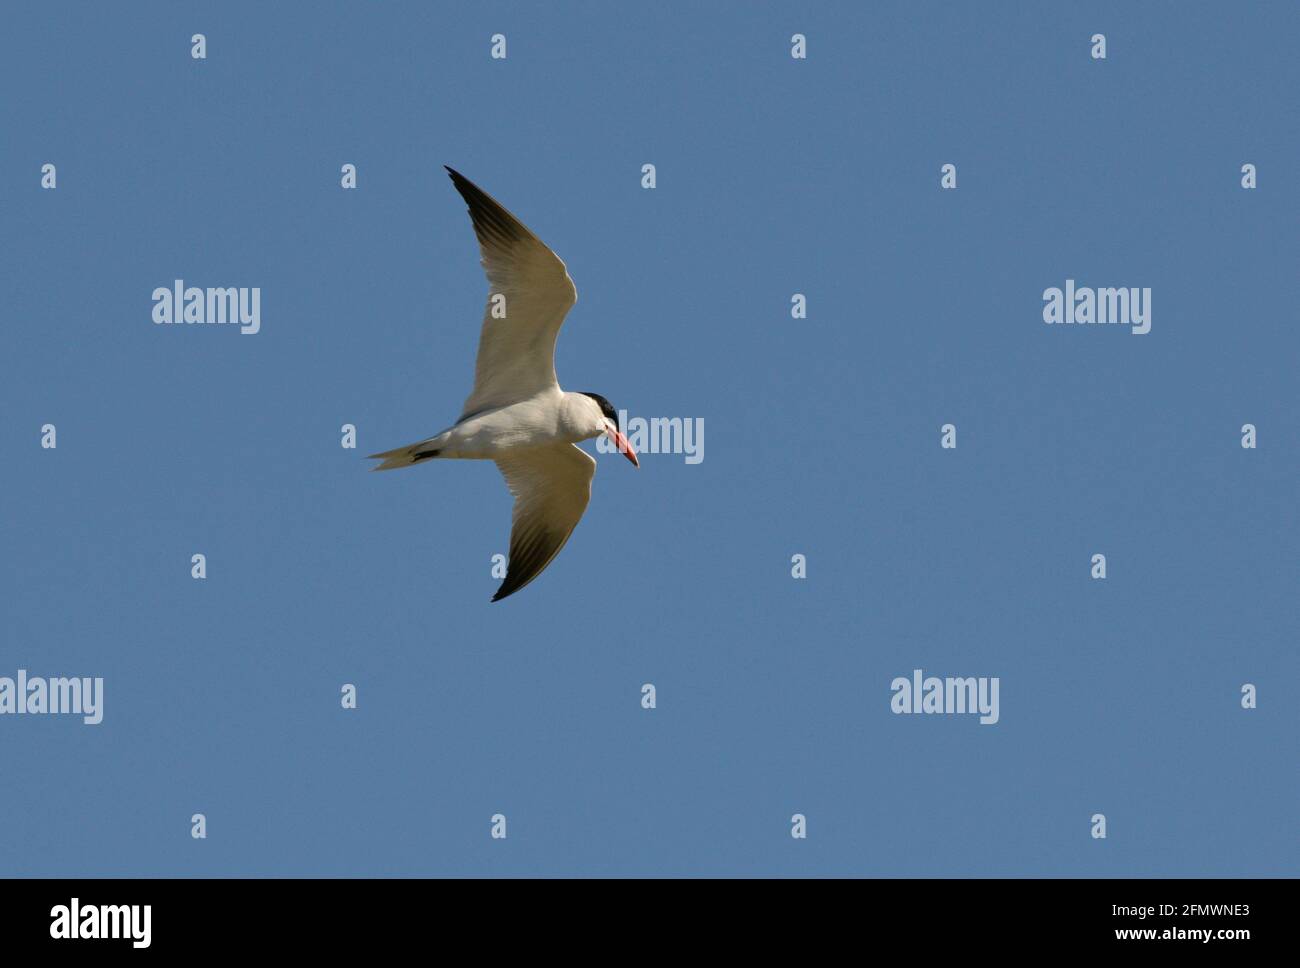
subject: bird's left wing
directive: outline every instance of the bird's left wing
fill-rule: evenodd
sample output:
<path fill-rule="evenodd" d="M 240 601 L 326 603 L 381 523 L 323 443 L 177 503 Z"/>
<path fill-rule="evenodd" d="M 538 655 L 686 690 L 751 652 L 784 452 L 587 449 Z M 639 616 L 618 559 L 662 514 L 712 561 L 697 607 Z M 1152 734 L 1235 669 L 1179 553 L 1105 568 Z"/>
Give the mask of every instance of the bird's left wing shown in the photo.
<path fill-rule="evenodd" d="M 465 404 L 461 418 L 490 408 L 512 404 L 558 384 L 554 368 L 554 352 L 558 332 L 569 309 L 576 303 L 576 290 L 561 259 L 497 201 L 453 169 L 447 168 L 453 182 L 467 204 L 481 251 L 481 260 L 491 288 L 481 328 L 474 387 Z"/>
<path fill-rule="evenodd" d="M 507 576 L 491 601 L 498 601 L 521 589 L 541 573 L 562 549 L 587 507 L 597 462 L 574 444 L 561 443 L 521 451 L 495 460 L 514 499 Z"/>

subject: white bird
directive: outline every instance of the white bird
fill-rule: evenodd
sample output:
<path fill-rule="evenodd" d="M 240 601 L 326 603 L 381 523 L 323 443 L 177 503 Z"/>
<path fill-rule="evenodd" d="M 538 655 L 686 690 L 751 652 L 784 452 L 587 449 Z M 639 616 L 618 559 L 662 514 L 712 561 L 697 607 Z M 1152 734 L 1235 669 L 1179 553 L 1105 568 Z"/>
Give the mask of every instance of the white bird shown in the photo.
<path fill-rule="evenodd" d="M 407 467 L 437 458 L 484 459 L 496 461 L 514 501 L 507 575 L 491 601 L 498 601 L 521 589 L 539 575 L 559 553 L 587 508 L 596 461 L 575 444 L 605 434 L 636 467 L 640 462 L 619 427 L 616 409 L 600 394 L 562 391 L 554 370 L 554 350 L 561 325 L 576 300 L 576 290 L 563 262 L 510 212 L 459 173 L 447 167 L 453 183 L 468 205 L 490 290 L 480 335 L 474 387 L 453 427 L 414 444 L 370 456 L 383 462 L 373 469 L 379 471 Z"/>

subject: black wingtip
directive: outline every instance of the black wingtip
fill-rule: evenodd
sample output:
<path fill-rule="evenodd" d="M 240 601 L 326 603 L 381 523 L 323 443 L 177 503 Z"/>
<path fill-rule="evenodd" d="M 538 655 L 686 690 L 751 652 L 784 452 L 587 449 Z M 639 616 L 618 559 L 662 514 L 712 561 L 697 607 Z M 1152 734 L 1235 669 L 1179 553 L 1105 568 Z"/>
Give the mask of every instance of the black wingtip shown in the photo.
<path fill-rule="evenodd" d="M 493 603 L 500 601 L 519 591 L 524 586 L 507 587 L 509 579 L 507 577 L 507 581 L 500 586 L 490 601 Z"/>

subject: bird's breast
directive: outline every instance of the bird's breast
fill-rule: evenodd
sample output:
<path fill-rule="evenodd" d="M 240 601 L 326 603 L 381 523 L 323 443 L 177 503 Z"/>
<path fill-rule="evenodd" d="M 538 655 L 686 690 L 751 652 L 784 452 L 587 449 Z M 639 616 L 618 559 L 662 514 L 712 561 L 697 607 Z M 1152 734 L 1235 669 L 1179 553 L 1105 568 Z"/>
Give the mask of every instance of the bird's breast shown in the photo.
<path fill-rule="evenodd" d="M 447 444 L 447 450 L 459 457 L 493 459 L 511 451 L 572 440 L 563 425 L 558 406 L 548 405 L 549 401 L 529 400 L 476 415 L 452 428 Z"/>

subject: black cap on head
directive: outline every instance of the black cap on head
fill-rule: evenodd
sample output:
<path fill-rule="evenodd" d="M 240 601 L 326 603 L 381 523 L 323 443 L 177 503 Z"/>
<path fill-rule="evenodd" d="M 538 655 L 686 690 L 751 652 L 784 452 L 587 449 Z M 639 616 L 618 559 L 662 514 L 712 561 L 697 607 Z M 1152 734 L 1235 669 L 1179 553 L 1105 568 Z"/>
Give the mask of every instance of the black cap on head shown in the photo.
<path fill-rule="evenodd" d="M 597 402 L 604 416 L 618 426 L 618 415 L 612 404 L 604 397 L 596 393 L 578 391 Z"/>

